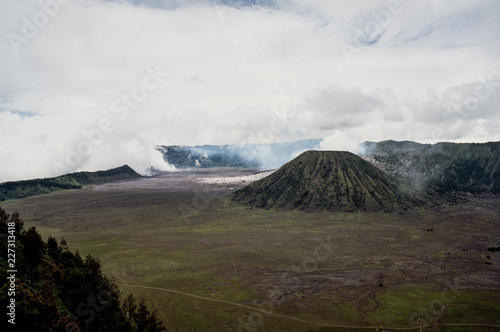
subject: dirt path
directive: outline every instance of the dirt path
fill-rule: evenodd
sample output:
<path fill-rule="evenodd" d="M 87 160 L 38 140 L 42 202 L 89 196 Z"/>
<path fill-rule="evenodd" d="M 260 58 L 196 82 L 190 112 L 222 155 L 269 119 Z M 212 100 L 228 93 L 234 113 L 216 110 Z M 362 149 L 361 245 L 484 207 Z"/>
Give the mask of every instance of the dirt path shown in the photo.
<path fill-rule="evenodd" d="M 375 296 L 371 295 L 376 291 L 380 289 L 380 287 L 377 287 L 373 289 L 366 292 L 355 299 L 354 298 L 354 302 L 356 302 L 356 307 L 360 313 L 361 319 L 365 319 L 368 315 L 368 313 L 362 309 L 362 303 L 359 301 L 363 298 L 367 296 L 371 299 L 376 303 L 376 308 L 372 309 L 373 311 L 377 310 L 380 306 L 380 302 L 377 300 Z"/>
<path fill-rule="evenodd" d="M 264 314 L 269 315 L 318 326 L 333 327 L 344 328 L 369 329 L 373 330 L 377 328 L 377 326 L 361 326 L 341 325 L 337 325 L 319 322 L 305 320 L 285 315 L 275 313 L 242 304 L 200 296 L 175 290 L 171 289 L 136 285 L 120 284 L 116 284 L 125 287 L 133 287 L 156 290 L 163 291 L 186 296 L 214 302 L 223 303 L 263 313 Z M 437 320 L 435 320 L 434 324 L 422 326 L 424 328 L 433 328 L 433 330 L 438 326 L 471 326 L 494 327 L 500 327 L 500 325 L 488 324 L 439 324 Z M 384 330 L 388 332 L 393 331 L 415 331 L 419 330 L 419 327 L 400 328 L 396 327 L 384 327 Z"/>
<path fill-rule="evenodd" d="M 378 327 L 376 326 L 362 326 L 340 325 L 331 324 L 319 322 L 310 321 L 289 316 L 275 313 L 242 304 L 200 296 L 175 290 L 171 289 L 155 287 L 137 285 L 133 285 L 123 284 L 118 283 L 117 286 L 128 287 L 133 287 L 156 290 L 163 291 L 186 296 L 213 302 L 223 303 L 247 309 L 260 312 L 267 315 L 270 315 L 287 319 L 300 322 L 318 326 L 345 328 L 367 329 L 374 330 Z M 384 330 L 388 332 L 391 331 L 415 331 L 419 330 L 419 327 L 402 328 L 388 327 L 384 327 Z M 474 326 L 477 324 L 439 324 L 445 326 Z M 500 327 L 500 325 L 476 325 L 479 326 L 485 326 Z M 423 328 L 432 327 L 432 325 L 427 325 Z"/>
<path fill-rule="evenodd" d="M 432 325 L 432 330 L 429 332 L 434 332 L 438 326 L 477 326 L 477 324 L 448 324 L 442 323 L 444 324 L 439 324 L 439 321 L 447 308 L 448 307 L 455 305 L 463 305 L 472 306 L 485 309 L 496 311 L 499 311 L 494 309 L 478 305 L 466 303 L 455 303 L 447 305 L 443 305 L 439 313 L 436 317 Z M 481 324 L 481 326 L 488 327 L 499 327 L 500 325 L 485 324 Z"/>
<path fill-rule="evenodd" d="M 432 325 L 432 329 L 431 332 L 434 332 L 438 326 L 439 325 L 438 323 L 446 309 L 446 305 L 443 305 L 440 311 L 436 317 Z"/>

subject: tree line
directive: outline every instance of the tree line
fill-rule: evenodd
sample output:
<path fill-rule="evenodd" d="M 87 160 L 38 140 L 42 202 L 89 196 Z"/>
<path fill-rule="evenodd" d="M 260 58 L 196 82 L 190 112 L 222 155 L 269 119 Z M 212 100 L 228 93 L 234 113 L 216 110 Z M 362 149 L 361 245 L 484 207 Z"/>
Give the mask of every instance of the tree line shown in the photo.
<path fill-rule="evenodd" d="M 0 306 L 5 309 L 15 298 L 15 331 L 53 331 L 70 332 L 85 331 L 156 332 L 167 331 L 164 323 L 158 318 L 157 309 L 149 309 L 144 299 L 138 301 L 131 293 L 123 301 L 116 283 L 103 275 L 99 259 L 89 254 L 83 259 L 78 252 L 70 252 L 67 242 L 63 239 L 59 242 L 50 235 L 45 243 L 34 225 L 26 230 L 18 212 L 10 214 L 0 207 L 0 247 L 3 252 L 0 256 Z M 15 293 L 13 297 L 11 281 L 6 277 L 11 276 L 7 258 L 8 236 L 15 234 Z M 7 324 L 7 317 L 4 313 L 1 325 Z"/>

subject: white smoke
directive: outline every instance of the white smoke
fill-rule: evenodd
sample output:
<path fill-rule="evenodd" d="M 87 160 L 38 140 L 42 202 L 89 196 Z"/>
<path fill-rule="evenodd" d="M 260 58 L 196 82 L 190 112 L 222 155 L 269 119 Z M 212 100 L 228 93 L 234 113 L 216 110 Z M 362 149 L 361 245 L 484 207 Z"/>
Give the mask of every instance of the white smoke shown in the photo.
<path fill-rule="evenodd" d="M 364 140 L 358 135 L 354 134 L 349 134 L 345 132 L 341 131 L 336 131 L 333 135 L 324 137 L 322 142 L 320 144 L 320 150 L 346 151 L 351 152 L 355 154 L 363 154 L 363 149 L 360 143 Z"/>

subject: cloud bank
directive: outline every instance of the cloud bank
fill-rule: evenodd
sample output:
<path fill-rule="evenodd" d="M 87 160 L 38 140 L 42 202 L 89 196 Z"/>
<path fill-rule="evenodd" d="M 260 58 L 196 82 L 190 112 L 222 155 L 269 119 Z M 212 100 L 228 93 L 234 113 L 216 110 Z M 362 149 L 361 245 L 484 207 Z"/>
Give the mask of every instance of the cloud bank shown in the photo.
<path fill-rule="evenodd" d="M 423 142 L 500 140 L 500 71 L 498 59 L 500 40 L 500 4 L 494 0 L 468 1 L 361 1 L 346 3 L 319 0 L 231 1 L 160 1 L 43 0 L 18 2 L 0 0 L 0 78 L 0 181 L 51 176 L 73 171 L 105 169 L 127 163 L 145 175 L 152 168 L 171 170 L 155 149 L 156 145 L 172 145 L 268 143 L 311 138 L 324 138 L 322 147 L 330 149 L 351 149 L 364 140 L 403 139 Z"/>

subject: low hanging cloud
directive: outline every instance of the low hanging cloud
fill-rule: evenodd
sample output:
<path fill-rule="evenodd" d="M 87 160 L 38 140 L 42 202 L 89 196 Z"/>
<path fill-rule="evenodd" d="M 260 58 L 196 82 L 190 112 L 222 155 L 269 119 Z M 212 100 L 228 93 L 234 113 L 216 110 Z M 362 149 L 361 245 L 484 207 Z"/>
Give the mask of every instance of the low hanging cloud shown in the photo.
<path fill-rule="evenodd" d="M 358 136 L 353 136 L 347 133 L 339 131 L 332 135 L 326 136 L 323 140 L 320 145 L 320 149 L 323 150 L 344 151 L 348 151 L 357 154 L 363 153 L 359 143 L 361 138 Z"/>
<path fill-rule="evenodd" d="M 66 172 L 103 169 L 128 164 L 145 175 L 152 169 L 173 170 L 155 149 L 156 145 L 237 144 L 248 142 L 267 143 L 324 137 L 324 147 L 351 150 L 364 140 L 407 139 L 425 142 L 499 140 L 499 64 L 497 59 L 500 48 L 499 4 L 495 1 L 359 1 L 352 4 L 314 0 L 305 2 L 296 0 L 254 1 L 89 0 L 81 1 L 54 0 L 17 2 L 2 0 L 0 16 L 0 78 L 0 181 L 59 175 Z"/>

